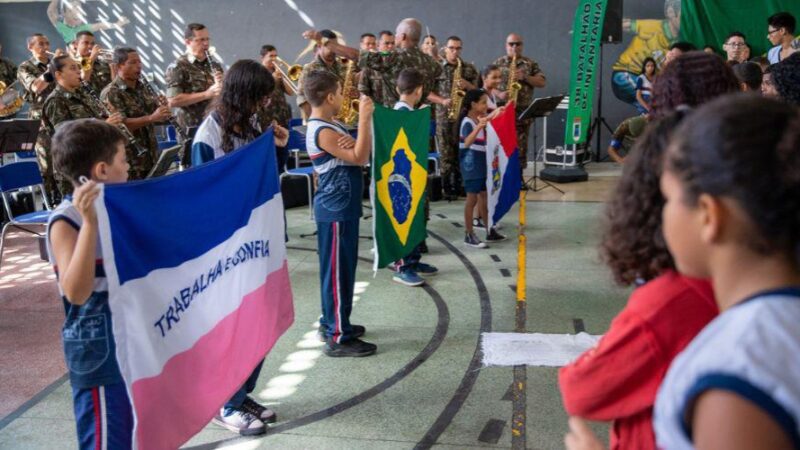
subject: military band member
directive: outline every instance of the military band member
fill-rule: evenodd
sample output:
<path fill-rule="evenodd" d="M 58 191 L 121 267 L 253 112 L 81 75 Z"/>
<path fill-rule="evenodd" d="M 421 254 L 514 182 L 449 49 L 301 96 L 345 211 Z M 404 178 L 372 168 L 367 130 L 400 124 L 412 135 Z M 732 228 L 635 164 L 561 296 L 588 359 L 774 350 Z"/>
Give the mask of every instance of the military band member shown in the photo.
<path fill-rule="evenodd" d="M 368 51 L 372 52 L 377 50 L 377 40 L 375 35 L 371 33 L 363 33 L 360 38 L 360 49 L 363 51 Z"/>
<path fill-rule="evenodd" d="M 187 53 L 181 56 L 172 64 L 168 68 L 166 73 L 167 93 L 170 108 L 175 112 L 178 123 L 186 130 L 190 127 L 196 127 L 202 122 L 207 107 L 211 100 L 219 95 L 222 87 L 223 67 L 216 62 L 207 60 L 207 52 L 210 47 L 210 41 L 209 32 L 205 25 L 197 23 L 189 23 L 184 32 L 185 44 L 187 48 Z"/>
<path fill-rule="evenodd" d="M 378 52 L 382 53 L 386 53 L 394 51 L 396 42 L 394 33 L 388 30 L 384 30 L 379 33 L 378 44 Z"/>
<path fill-rule="evenodd" d="M 442 54 L 441 56 L 437 38 L 433 35 L 429 34 L 424 37 L 422 45 L 422 52 L 429 55 L 437 61 L 441 63 L 443 59 Z"/>
<path fill-rule="evenodd" d="M 122 124 L 122 117 L 119 113 L 115 113 L 108 117 L 84 91 L 81 87 L 81 73 L 78 63 L 70 56 L 62 55 L 53 58 L 48 67 L 48 78 L 54 81 L 56 86 L 44 102 L 42 113 L 42 126 L 40 130 L 40 135 L 45 133 L 47 145 L 41 152 L 37 146 L 37 156 L 43 176 L 46 190 L 51 197 L 56 196 L 58 188 L 64 196 L 71 191 L 71 183 L 57 175 L 53 173 L 52 158 L 50 147 L 50 140 L 59 124 L 70 120 L 86 118 L 94 118 L 105 119 L 107 123 L 114 125 Z M 56 180 L 60 181 L 56 188 Z"/>
<path fill-rule="evenodd" d="M 98 58 L 102 49 L 99 45 L 96 44 L 94 34 L 89 31 L 81 31 L 77 33 L 75 42 L 76 52 L 76 59 L 80 58 L 82 80 L 89 83 L 89 84 L 97 95 L 112 81 L 113 77 L 112 71 L 109 63 L 103 60 Z M 88 61 L 84 66 L 83 61 Z"/>
<path fill-rule="evenodd" d="M 502 80 L 499 90 L 503 92 L 500 100 L 507 100 L 507 85 L 510 66 L 513 56 L 517 56 L 516 62 L 517 80 L 522 86 L 518 94 L 516 111 L 523 112 L 533 101 L 534 88 L 543 88 L 546 84 L 546 79 L 537 62 L 530 58 L 523 56 L 523 40 L 520 35 L 513 33 L 506 38 L 506 55 L 497 59 L 494 64 L 501 68 Z M 527 160 L 528 140 L 529 130 L 532 123 L 532 119 L 517 121 L 517 129 L 518 143 L 520 150 L 520 156 L 521 170 L 525 167 Z"/>
<path fill-rule="evenodd" d="M 364 69 L 359 72 L 358 87 L 358 92 L 371 98 L 375 103 L 384 104 L 381 97 L 382 89 L 383 77 L 381 73 L 368 69 Z M 362 51 L 375 52 L 379 51 L 378 45 L 374 35 L 370 33 L 366 33 L 362 35 L 360 50 Z M 393 44 L 393 34 L 391 37 Z"/>
<path fill-rule="evenodd" d="M 172 113 L 167 106 L 161 106 L 159 99 L 152 96 L 146 89 L 141 80 L 142 63 L 140 57 L 135 49 L 124 47 L 115 49 L 113 58 L 113 62 L 117 67 L 116 78 L 104 88 L 100 96 L 103 101 L 110 106 L 110 110 L 120 113 L 123 118 L 123 122 L 133 135 L 139 147 L 147 151 L 140 155 L 138 150 L 130 145 L 126 146 L 127 159 L 129 164 L 129 180 L 144 179 L 153 167 L 158 158 L 158 145 L 155 133 L 154 125 L 166 121 Z"/>
<path fill-rule="evenodd" d="M 440 154 L 440 163 L 443 188 L 447 198 L 457 198 L 461 185 L 461 179 L 459 173 L 459 147 L 457 121 L 460 111 L 455 112 L 455 118 L 449 118 L 450 107 L 436 107 L 436 137 Z M 442 63 L 443 71 L 436 84 L 436 91 L 439 96 L 445 99 L 451 99 L 454 76 L 460 60 L 461 62 L 461 74 L 458 88 L 464 92 L 478 88 L 479 73 L 473 64 L 461 60 L 461 54 L 463 46 L 462 41 L 458 36 L 452 36 L 447 39 L 444 51 L 445 57 Z"/>
<path fill-rule="evenodd" d="M 0 81 L 4 82 L 7 86 L 16 81 L 17 77 L 17 66 L 13 62 L 6 58 L 0 56 Z M 0 54 L 2 54 L 2 45 L 0 45 Z"/>
<path fill-rule="evenodd" d="M 298 83 L 297 105 L 301 108 L 305 118 L 309 116 L 311 112 L 311 106 L 307 101 L 303 89 L 304 79 L 311 71 L 327 71 L 339 77 L 340 83 L 344 83 L 344 77 L 346 70 L 345 65 L 340 63 L 335 53 L 332 51 L 331 46 L 337 42 L 338 37 L 333 31 L 325 29 L 319 32 L 324 43 L 318 41 L 314 49 L 315 56 L 313 61 L 303 66 L 303 70 Z"/>
<path fill-rule="evenodd" d="M 40 119 L 43 105 L 46 98 L 54 89 L 54 83 L 48 82 L 43 75 L 47 72 L 50 59 L 49 55 L 50 45 L 48 38 L 42 34 L 37 33 L 27 38 L 27 47 L 33 56 L 19 65 L 17 77 L 24 90 L 24 98 L 29 105 L 29 110 L 28 115 L 30 119 Z M 59 48 L 54 54 L 60 56 L 64 52 Z"/>
<path fill-rule="evenodd" d="M 291 108 L 286 98 L 286 95 L 292 96 L 296 95 L 291 84 L 276 67 L 278 54 L 277 49 L 272 45 L 263 45 L 260 52 L 261 58 L 261 63 L 272 75 L 275 81 L 275 87 L 269 96 L 269 103 L 260 107 L 257 113 L 258 120 L 261 130 L 267 130 L 270 125 L 274 122 L 284 128 L 289 129 L 289 122 L 292 116 Z M 279 173 L 284 171 L 288 156 L 286 147 L 276 147 L 276 150 Z"/>
<path fill-rule="evenodd" d="M 400 99 L 396 87 L 397 74 L 405 68 L 414 68 L 420 71 L 424 76 L 423 97 L 429 101 L 438 104 L 449 105 L 449 99 L 443 99 L 434 92 L 435 83 L 442 71 L 442 67 L 419 49 L 422 25 L 417 19 L 409 18 L 402 21 L 398 24 L 395 36 L 396 47 L 393 51 L 385 53 L 360 52 L 356 49 L 342 45 L 326 37 L 318 31 L 310 30 L 304 33 L 304 37 L 315 41 L 321 46 L 328 48 L 336 54 L 352 60 L 358 60 L 360 69 L 371 69 L 381 73 L 383 78 L 381 99 L 384 106 L 391 107 Z"/>

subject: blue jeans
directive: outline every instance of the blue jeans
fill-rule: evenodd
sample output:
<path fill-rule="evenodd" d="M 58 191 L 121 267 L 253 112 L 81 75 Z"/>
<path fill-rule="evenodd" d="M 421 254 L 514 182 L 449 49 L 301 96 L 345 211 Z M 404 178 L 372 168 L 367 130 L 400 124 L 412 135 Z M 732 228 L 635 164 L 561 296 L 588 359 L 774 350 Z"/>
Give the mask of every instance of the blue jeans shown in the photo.
<path fill-rule="evenodd" d="M 410 269 L 413 270 L 415 265 L 420 262 L 421 258 L 420 246 L 418 244 L 407 256 L 396 262 L 396 270 L 399 272 Z"/>
<path fill-rule="evenodd" d="M 263 364 L 263 359 L 251 373 L 245 383 L 224 406 L 227 408 L 232 408 L 237 409 L 241 407 L 248 394 L 254 390 Z"/>

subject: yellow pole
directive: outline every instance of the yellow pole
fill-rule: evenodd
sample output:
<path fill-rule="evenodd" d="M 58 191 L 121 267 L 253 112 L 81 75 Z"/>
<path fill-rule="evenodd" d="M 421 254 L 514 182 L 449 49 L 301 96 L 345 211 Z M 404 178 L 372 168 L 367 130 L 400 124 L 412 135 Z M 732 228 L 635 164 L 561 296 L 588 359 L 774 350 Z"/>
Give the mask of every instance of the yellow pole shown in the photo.
<path fill-rule="evenodd" d="M 517 286 L 516 293 L 518 302 L 526 302 L 526 238 L 525 234 L 526 214 L 526 190 L 520 190 L 519 209 L 518 258 L 518 267 Z"/>

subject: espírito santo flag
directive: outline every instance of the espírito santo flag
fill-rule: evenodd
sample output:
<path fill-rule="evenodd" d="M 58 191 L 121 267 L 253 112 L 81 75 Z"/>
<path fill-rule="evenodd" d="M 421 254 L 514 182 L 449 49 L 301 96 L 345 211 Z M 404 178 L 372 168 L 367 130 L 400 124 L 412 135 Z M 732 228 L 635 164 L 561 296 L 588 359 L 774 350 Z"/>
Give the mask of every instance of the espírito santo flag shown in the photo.
<path fill-rule="evenodd" d="M 376 249 L 374 268 L 376 270 L 405 257 L 426 238 L 426 226 L 424 220 L 424 205 L 428 173 L 428 154 L 431 116 L 429 108 L 412 111 L 393 110 L 376 105 L 373 117 L 372 190 L 374 244 Z"/>

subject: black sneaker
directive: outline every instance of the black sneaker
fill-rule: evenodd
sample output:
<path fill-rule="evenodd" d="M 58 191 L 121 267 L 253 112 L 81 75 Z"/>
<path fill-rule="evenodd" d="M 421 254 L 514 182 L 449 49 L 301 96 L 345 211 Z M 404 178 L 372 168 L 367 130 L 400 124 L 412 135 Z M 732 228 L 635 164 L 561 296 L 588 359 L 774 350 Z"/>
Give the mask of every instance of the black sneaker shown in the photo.
<path fill-rule="evenodd" d="M 485 224 L 483 223 L 482 219 L 478 218 L 474 218 L 473 221 L 473 227 L 478 228 L 482 228 L 480 229 L 486 228 Z"/>
<path fill-rule="evenodd" d="M 496 231 L 497 230 L 493 227 L 487 234 L 486 239 L 487 242 L 498 242 L 507 239 L 506 236 L 503 235 Z"/>
<path fill-rule="evenodd" d="M 365 333 L 365 327 L 360 325 L 351 325 L 353 332 L 353 337 L 358 338 L 362 337 Z M 317 337 L 320 342 L 326 342 L 327 340 L 326 331 L 324 326 L 320 325 L 318 329 Z"/>
<path fill-rule="evenodd" d="M 329 340 L 326 344 L 324 351 L 325 355 L 332 357 L 365 357 L 375 354 L 377 350 L 377 345 L 369 343 L 356 338 L 341 344 L 335 343 Z"/>
<path fill-rule="evenodd" d="M 224 407 L 220 410 L 220 414 L 214 417 L 213 422 L 221 426 L 242 436 L 249 436 L 260 435 L 266 433 L 266 426 L 259 418 L 243 409 L 231 408 Z"/>
<path fill-rule="evenodd" d="M 257 417 L 264 423 L 275 423 L 277 420 L 277 414 L 272 410 L 263 406 L 250 397 L 247 396 L 242 404 L 241 409 Z"/>

